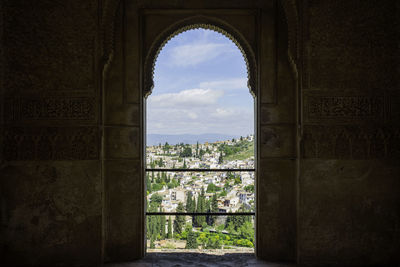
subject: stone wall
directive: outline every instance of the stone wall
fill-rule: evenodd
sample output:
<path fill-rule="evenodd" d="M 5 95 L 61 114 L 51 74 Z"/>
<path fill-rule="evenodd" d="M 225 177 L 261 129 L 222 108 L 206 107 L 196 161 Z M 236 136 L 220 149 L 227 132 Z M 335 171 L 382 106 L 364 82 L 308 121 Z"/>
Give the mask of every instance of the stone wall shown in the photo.
<path fill-rule="evenodd" d="M 98 74 L 99 47 L 98 0 L 56 2 L 11 0 L 2 2 L 2 76 L 1 97 L 3 114 L 1 123 L 2 137 L 0 174 L 1 208 L 0 249 L 0 262 L 6 264 L 48 265 L 73 263 L 78 264 L 101 263 L 102 221 L 102 187 L 100 154 L 101 152 L 99 123 L 101 119 L 99 115 L 100 105 Z"/>
<path fill-rule="evenodd" d="M 144 188 L 142 176 L 144 160 L 142 69 L 146 54 L 140 49 L 143 44 L 142 25 L 139 18 L 143 9 L 186 9 L 193 13 L 222 8 L 232 10 L 219 19 L 230 20 L 238 10 L 252 10 L 256 18 L 254 25 L 240 20 L 233 20 L 231 27 L 240 30 L 254 52 L 256 65 L 257 123 L 257 255 L 268 260 L 290 261 L 313 265 L 369 265 L 394 264 L 400 261 L 396 248 L 400 247 L 399 215 L 400 139 L 398 61 L 398 4 L 395 0 L 319 1 L 314 0 L 250 1 L 125 1 L 121 0 L 51 1 L 4 0 L 0 4 L 1 47 L 0 212 L 0 265 L 97 265 L 104 261 L 126 261 L 144 256 Z M 152 28 L 149 41 L 157 37 L 156 29 Z M 173 19 L 185 18 L 181 13 Z"/>
<path fill-rule="evenodd" d="M 399 119 L 398 38 L 398 3 L 393 1 L 314 1 L 304 1 L 302 8 L 303 22 L 303 41 L 302 90 L 303 133 L 300 175 L 299 225 L 298 255 L 300 263 L 324 265 L 367 265 L 394 264 L 400 260 L 397 248 L 400 247 L 399 225 L 400 151 Z"/>

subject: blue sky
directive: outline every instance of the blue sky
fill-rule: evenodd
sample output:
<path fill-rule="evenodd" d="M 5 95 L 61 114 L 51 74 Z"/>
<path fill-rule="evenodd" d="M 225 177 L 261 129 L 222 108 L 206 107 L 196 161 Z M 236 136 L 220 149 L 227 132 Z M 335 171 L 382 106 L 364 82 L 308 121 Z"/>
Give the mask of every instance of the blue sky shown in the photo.
<path fill-rule="evenodd" d="M 244 136 L 253 133 L 254 121 L 254 101 L 247 86 L 247 73 L 245 61 L 240 51 L 233 42 L 223 35 L 210 30 L 196 29 L 179 34 L 169 41 L 161 51 L 156 61 L 154 77 L 154 88 L 151 95 L 147 99 L 147 132 L 153 134 L 192 134 L 213 133 Z"/>

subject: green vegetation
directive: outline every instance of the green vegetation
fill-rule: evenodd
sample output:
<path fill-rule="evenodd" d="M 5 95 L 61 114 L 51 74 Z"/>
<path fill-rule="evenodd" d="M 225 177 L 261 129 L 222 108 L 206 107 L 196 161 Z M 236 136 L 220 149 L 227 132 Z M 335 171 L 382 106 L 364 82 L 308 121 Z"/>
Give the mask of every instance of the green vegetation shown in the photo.
<path fill-rule="evenodd" d="M 209 213 L 218 212 L 224 203 L 228 194 L 238 194 L 244 190 L 250 194 L 254 192 L 254 185 L 242 186 L 242 179 L 248 178 L 239 172 L 227 172 L 219 174 L 206 173 L 194 175 L 194 172 L 185 173 L 164 171 L 151 171 L 146 173 L 145 182 L 147 194 L 151 194 L 147 204 L 147 212 L 162 212 L 163 204 L 169 211 L 171 206 L 176 205 L 176 201 L 184 199 L 184 203 L 179 202 L 175 212 L 194 212 Z M 172 240 L 184 240 L 188 249 L 204 248 L 208 249 L 242 247 L 254 247 L 254 226 L 250 216 L 235 216 L 219 217 L 211 215 L 187 216 L 180 215 L 174 216 L 146 216 L 147 237 L 150 248 L 174 248 L 179 246 Z M 219 142 L 210 144 L 196 145 L 181 144 L 175 145 L 163 144 L 149 148 L 148 165 L 152 168 L 202 168 L 206 169 L 212 168 L 215 163 L 231 166 L 237 164 L 237 166 L 251 166 L 252 162 L 247 159 L 254 157 L 254 143 L 243 137 L 231 141 Z M 248 160 L 243 162 L 225 164 L 232 160 Z M 214 183 L 207 184 L 209 177 L 215 177 Z M 253 200 L 247 199 L 247 206 L 253 206 Z M 163 190 L 178 188 L 169 192 Z M 245 211 L 243 205 L 238 211 Z M 168 238 L 167 242 L 158 242 Z M 231 209 L 236 210 L 238 206 Z M 176 193 L 175 198 L 171 197 Z"/>
<path fill-rule="evenodd" d="M 179 215 L 177 215 L 174 222 L 174 233 L 175 235 L 180 234 L 182 233 L 182 229 L 184 225 L 185 221 L 185 216 Z M 179 212 L 184 212 L 184 208 L 182 203 L 179 203 L 177 208 L 176 211 Z"/>
<path fill-rule="evenodd" d="M 234 146 L 234 148 L 230 150 L 229 154 L 225 154 L 225 161 L 240 160 L 244 160 L 254 156 L 254 142 L 249 142 L 241 141 L 238 146 Z"/>

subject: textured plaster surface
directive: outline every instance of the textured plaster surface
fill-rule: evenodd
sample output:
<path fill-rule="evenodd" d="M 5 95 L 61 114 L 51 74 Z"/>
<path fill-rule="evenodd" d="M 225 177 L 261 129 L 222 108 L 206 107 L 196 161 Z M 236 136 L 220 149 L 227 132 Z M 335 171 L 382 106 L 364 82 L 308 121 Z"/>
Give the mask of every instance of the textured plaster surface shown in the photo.
<path fill-rule="evenodd" d="M 74 263 L 89 264 L 100 262 L 101 250 L 101 202 L 100 163 L 96 161 L 74 162 L 60 161 L 58 162 L 25 162 L 11 163 L 3 165 L 0 171 L 1 175 L 0 183 L 2 203 L 2 226 L 0 232 L 2 249 L 0 258 L 4 264 L 21 264 L 38 265 Z"/>
<path fill-rule="evenodd" d="M 400 199 L 398 192 L 400 185 L 400 166 L 397 161 L 347 160 L 304 160 L 301 167 L 300 190 L 301 194 L 300 201 L 300 256 L 303 263 L 326 265 L 343 265 L 394 264 L 400 260 L 398 252 L 400 245 L 399 224 L 399 215 L 398 210 Z"/>

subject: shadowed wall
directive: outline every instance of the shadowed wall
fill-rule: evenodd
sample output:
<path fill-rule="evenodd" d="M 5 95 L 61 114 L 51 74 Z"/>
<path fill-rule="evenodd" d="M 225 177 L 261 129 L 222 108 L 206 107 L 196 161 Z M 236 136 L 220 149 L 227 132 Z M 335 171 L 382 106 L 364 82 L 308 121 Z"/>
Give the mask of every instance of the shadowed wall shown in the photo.
<path fill-rule="evenodd" d="M 1 59 L 0 248 L 0 263 L 6 265 L 98 265 L 104 261 L 125 261 L 142 257 L 144 253 L 143 231 L 144 203 L 142 174 L 143 168 L 143 127 L 142 70 L 146 47 L 144 41 L 157 37 L 156 24 L 141 24 L 143 16 L 153 23 L 158 15 L 144 15 L 143 10 L 184 9 L 195 14 L 210 10 L 251 10 L 253 15 L 238 20 L 231 27 L 246 33 L 244 37 L 253 49 L 257 63 L 257 121 L 258 151 L 257 254 L 260 258 L 314 265 L 378 265 L 399 263 L 400 127 L 398 68 L 399 10 L 397 1 L 316 1 L 312 0 L 264 1 L 141 1 L 93 0 L 60 2 L 16 0 L 3 0 L 1 4 Z M 171 23 L 185 16 L 172 13 L 165 18 Z M 230 21 L 229 11 L 218 17 Z"/>

